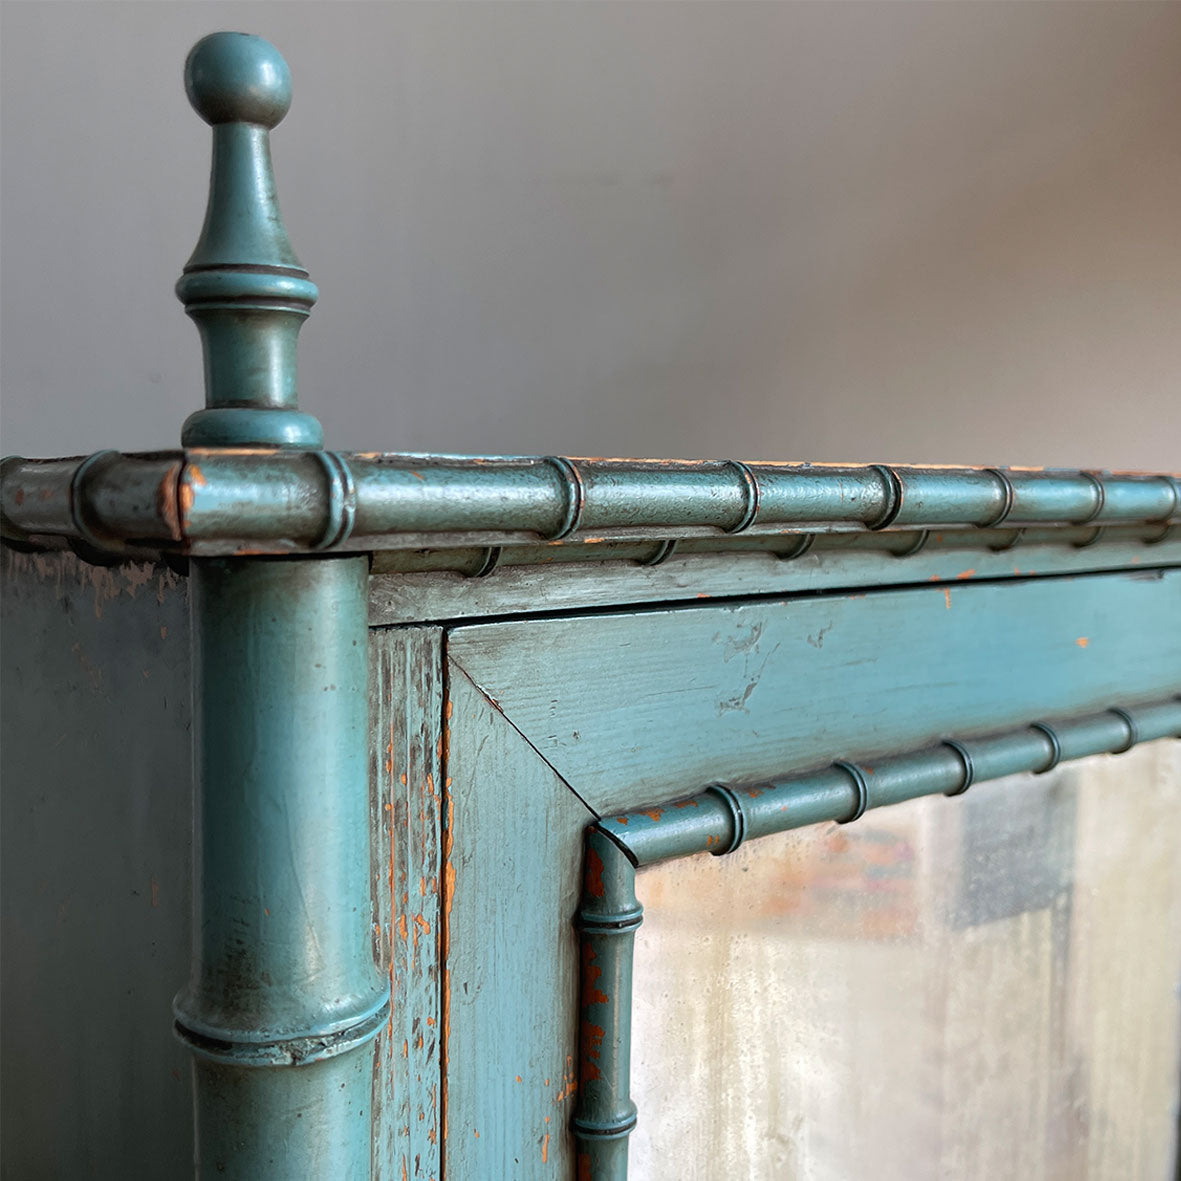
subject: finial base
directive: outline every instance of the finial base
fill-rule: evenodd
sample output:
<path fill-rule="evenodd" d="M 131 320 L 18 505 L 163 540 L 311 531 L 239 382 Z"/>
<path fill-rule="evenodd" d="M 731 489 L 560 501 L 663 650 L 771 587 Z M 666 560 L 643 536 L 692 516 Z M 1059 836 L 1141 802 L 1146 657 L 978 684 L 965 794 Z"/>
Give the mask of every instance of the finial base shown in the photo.
<path fill-rule="evenodd" d="M 277 447 L 315 450 L 324 447 L 322 426 L 314 416 L 296 411 L 276 408 L 215 407 L 200 410 L 190 415 L 183 425 L 181 441 L 184 448 L 217 447 Z"/>

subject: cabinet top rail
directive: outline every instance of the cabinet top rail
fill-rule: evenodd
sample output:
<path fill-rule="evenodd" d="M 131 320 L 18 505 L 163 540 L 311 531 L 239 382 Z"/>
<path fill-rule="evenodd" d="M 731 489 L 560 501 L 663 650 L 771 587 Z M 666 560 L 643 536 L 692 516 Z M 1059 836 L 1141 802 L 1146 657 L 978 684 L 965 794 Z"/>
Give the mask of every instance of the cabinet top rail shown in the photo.
<path fill-rule="evenodd" d="M 377 551 L 484 546 L 590 545 L 646 539 L 677 540 L 715 538 L 724 550 L 740 536 L 773 539 L 783 534 L 893 534 L 936 529 L 965 531 L 993 549 L 996 531 L 1073 529 L 1073 545 L 1100 542 L 1107 526 L 1151 526 L 1141 540 L 1158 540 L 1181 520 L 1181 475 L 1019 469 L 635 460 L 577 459 L 562 457 L 465 457 L 269 448 L 211 448 L 148 454 L 97 453 L 88 457 L 53 460 L 6 459 L 0 472 L 0 506 L 5 540 L 19 544 L 75 543 L 103 553 L 156 552 L 208 555 Z"/>

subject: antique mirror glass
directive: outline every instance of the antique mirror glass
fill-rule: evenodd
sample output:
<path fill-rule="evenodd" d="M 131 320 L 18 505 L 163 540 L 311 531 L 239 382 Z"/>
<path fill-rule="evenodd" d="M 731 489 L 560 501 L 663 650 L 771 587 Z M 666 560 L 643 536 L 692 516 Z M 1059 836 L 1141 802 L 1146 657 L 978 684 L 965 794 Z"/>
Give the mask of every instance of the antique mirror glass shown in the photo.
<path fill-rule="evenodd" d="M 1177 1134 L 1181 1019 L 1181 743 L 1165 739 L 1118 757 L 1102 756 L 1034 775 L 981 784 L 954 801 L 933 796 L 869 813 L 855 824 L 818 826 L 749 843 L 731 857 L 695 856 L 641 871 L 637 880 L 646 916 L 636 947 L 632 1093 L 641 1114 L 632 1142 L 632 1177 L 649 1181 L 692 1175 L 808 1181 L 937 1181 L 942 1178 L 1105 1179 L 1168 1176 Z"/>

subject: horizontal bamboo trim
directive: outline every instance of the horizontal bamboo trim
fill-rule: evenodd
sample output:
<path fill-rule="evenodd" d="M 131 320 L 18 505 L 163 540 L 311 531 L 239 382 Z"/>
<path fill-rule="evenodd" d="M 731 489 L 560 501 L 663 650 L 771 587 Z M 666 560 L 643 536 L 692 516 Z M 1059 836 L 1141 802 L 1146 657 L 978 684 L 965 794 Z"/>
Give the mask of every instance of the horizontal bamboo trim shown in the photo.
<path fill-rule="evenodd" d="M 959 795 L 979 782 L 1025 772 L 1044 773 L 1060 763 L 1103 753 L 1122 753 L 1138 743 L 1164 737 L 1181 737 L 1181 695 L 1148 704 L 1116 708 L 1055 723 L 1036 721 L 1024 727 L 984 737 L 953 739 L 915 752 L 873 760 L 871 764 L 838 759 L 825 768 L 783 780 L 748 786 L 712 785 L 696 795 L 668 804 L 601 819 L 598 825 L 639 866 L 706 851 L 721 854 L 732 852 L 747 840 L 825 821 L 853 822 L 867 810 L 930 794 Z"/>
<path fill-rule="evenodd" d="M 649 543 L 633 561 L 663 561 L 673 543 L 703 538 L 727 546 L 748 538 L 779 538 L 788 549 L 800 545 L 800 534 L 907 534 L 904 551 L 917 552 L 936 528 L 1013 536 L 1018 529 L 1085 529 L 1071 544 L 1101 544 L 1110 526 L 1151 525 L 1159 535 L 1181 519 L 1181 475 L 1003 469 L 624 460 L 529 457 L 486 458 L 225 448 L 136 455 L 103 452 L 79 460 L 5 460 L 0 478 L 4 536 L 18 543 L 58 537 L 92 552 L 226 554 L 480 550 L 482 569 L 492 548 Z"/>

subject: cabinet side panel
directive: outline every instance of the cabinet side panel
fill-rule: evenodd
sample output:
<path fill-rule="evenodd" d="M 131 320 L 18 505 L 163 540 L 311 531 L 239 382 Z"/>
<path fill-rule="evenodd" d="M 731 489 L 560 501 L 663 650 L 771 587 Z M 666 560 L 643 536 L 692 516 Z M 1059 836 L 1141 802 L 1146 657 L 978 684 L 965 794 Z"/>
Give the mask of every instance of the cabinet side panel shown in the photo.
<path fill-rule="evenodd" d="M 592 814 L 457 665 L 448 662 L 450 733 L 447 800 L 450 823 L 445 844 L 446 911 L 444 1001 L 446 1079 L 445 1176 L 453 1181 L 564 1179 L 573 1175 L 573 1151 L 568 1125 L 575 1098 L 577 950 L 572 921 L 577 901 L 583 832 Z"/>
<path fill-rule="evenodd" d="M 187 977 L 190 939 L 191 719 L 189 630 L 186 584 L 165 568 L 146 564 L 107 569 L 86 566 L 67 554 L 26 555 L 3 551 L 3 672 L 0 816 L 0 889 L 3 901 L 2 1038 L 3 1176 L 26 1179 L 69 1177 L 108 1178 L 183 1176 L 192 1169 L 191 1090 L 188 1056 L 171 1034 L 171 998 Z"/>
<path fill-rule="evenodd" d="M 381 1181 L 438 1181 L 442 1114 L 440 1066 L 440 873 L 443 739 L 442 636 L 441 629 L 406 627 L 370 631 L 373 703 L 374 891 L 380 961 L 391 977 L 391 1018 L 377 1045 L 374 1105 L 377 1121 L 374 1138 L 375 1176 Z"/>

